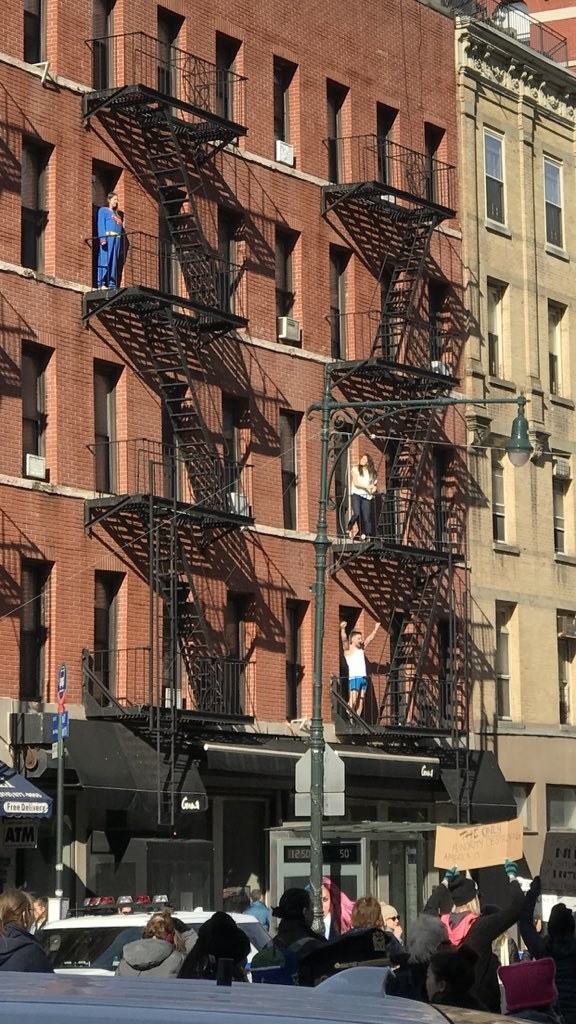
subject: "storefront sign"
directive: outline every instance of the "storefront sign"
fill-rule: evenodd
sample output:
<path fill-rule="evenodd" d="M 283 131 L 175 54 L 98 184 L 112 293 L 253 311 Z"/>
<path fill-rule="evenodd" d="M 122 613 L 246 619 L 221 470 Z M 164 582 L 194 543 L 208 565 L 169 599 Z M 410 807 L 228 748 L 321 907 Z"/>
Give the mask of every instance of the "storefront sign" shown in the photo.
<path fill-rule="evenodd" d="M 541 887 L 543 893 L 552 893 L 558 896 L 576 895 L 576 832 L 549 832 L 546 836 L 542 863 L 540 871 Z"/>
<path fill-rule="evenodd" d="M 16 824 L 12 823 L 3 825 L 3 844 L 5 848 L 36 848 L 38 841 L 38 827 L 35 823 Z"/>
<path fill-rule="evenodd" d="M 455 866 L 462 870 L 488 867 L 504 863 L 506 859 L 517 860 L 523 856 L 523 821 L 519 818 L 511 821 L 498 822 L 473 826 L 438 826 L 436 830 L 436 839 L 434 865 L 440 868 L 448 868 Z"/>

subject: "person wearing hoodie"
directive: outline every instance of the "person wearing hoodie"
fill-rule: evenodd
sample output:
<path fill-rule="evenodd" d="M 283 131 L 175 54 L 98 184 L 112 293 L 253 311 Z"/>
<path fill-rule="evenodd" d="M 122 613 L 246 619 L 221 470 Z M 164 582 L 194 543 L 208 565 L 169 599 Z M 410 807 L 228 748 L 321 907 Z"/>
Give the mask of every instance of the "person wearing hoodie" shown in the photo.
<path fill-rule="evenodd" d="M 53 973 L 53 969 L 43 948 L 38 939 L 28 931 L 34 920 L 31 898 L 22 890 L 7 889 L 0 896 L 0 970 L 4 971 Z"/>
<path fill-rule="evenodd" d="M 575 920 L 572 911 L 563 903 L 556 904 L 550 912 L 547 935 L 543 936 L 537 932 L 534 923 L 534 908 L 541 891 L 540 877 L 536 875 L 524 900 L 520 915 L 520 930 L 522 938 L 531 956 L 536 960 L 546 957 L 552 958 L 556 968 L 556 984 L 559 995 L 558 1005 L 566 1024 L 576 1024 L 576 951 Z"/>
<path fill-rule="evenodd" d="M 279 919 L 278 931 L 274 938 L 255 955 L 251 964 L 253 979 L 258 976 L 253 973 L 261 968 L 278 967 L 285 975 L 285 984 L 298 984 L 298 970 L 301 959 L 317 947 L 327 945 L 326 939 L 312 930 L 313 911 L 309 890 L 302 888 L 290 888 L 282 894 L 278 906 L 272 909 L 272 916 Z"/>
<path fill-rule="evenodd" d="M 128 943 L 124 947 L 122 957 L 116 972 L 117 977 L 160 977 L 164 978 L 177 977 L 185 959 L 185 946 L 176 929 L 169 913 L 164 912 L 153 915 L 144 928 L 141 939 Z"/>
<path fill-rule="evenodd" d="M 467 947 L 473 950 L 477 957 L 475 968 L 475 981 L 472 993 L 490 1012 L 500 1013 L 500 993 L 497 974 L 498 961 L 492 950 L 493 941 L 518 921 L 524 901 L 524 895 L 517 879 L 518 869 L 516 862 L 507 859 L 504 865 L 510 884 L 509 889 L 510 897 L 507 905 L 486 916 L 480 916 L 480 905 L 476 883 L 455 867 L 447 870 L 441 884 L 435 887 L 424 909 L 424 913 L 437 914 L 446 926 L 450 942 L 457 948 L 465 942 Z"/>

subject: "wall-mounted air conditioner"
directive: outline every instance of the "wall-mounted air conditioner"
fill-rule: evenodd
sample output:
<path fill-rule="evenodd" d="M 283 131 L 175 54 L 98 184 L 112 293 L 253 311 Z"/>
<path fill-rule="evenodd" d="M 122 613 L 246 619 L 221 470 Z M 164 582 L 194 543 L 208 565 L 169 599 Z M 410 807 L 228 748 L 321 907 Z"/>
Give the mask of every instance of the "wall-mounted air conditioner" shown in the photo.
<path fill-rule="evenodd" d="M 233 513 L 248 517 L 250 514 L 250 509 L 247 496 L 239 492 L 230 492 L 230 501 Z"/>
<path fill-rule="evenodd" d="M 445 376 L 450 376 L 451 372 L 450 368 L 448 364 L 440 360 L 432 360 L 430 366 L 432 371 L 438 374 Z"/>
<path fill-rule="evenodd" d="M 380 201 L 386 202 L 390 204 L 396 204 L 398 198 L 394 194 L 386 192 L 382 192 L 379 196 Z"/>
<path fill-rule="evenodd" d="M 562 615 L 558 617 L 558 632 L 559 636 L 567 638 L 576 639 L 576 615 Z"/>
<path fill-rule="evenodd" d="M 276 161 L 287 165 L 293 167 L 295 160 L 294 147 L 290 144 L 281 140 L 276 140 L 275 147 L 275 157 Z"/>
<path fill-rule="evenodd" d="M 301 331 L 300 322 L 289 317 L 279 317 L 277 320 L 277 336 L 279 340 L 300 343 Z"/>
<path fill-rule="evenodd" d="M 45 480 L 46 476 L 46 461 L 44 457 L 36 454 L 27 454 L 25 463 L 26 475 L 28 477 L 41 480 Z"/>
<path fill-rule="evenodd" d="M 571 479 L 571 468 L 570 459 L 565 457 L 555 457 L 553 465 L 553 477 L 560 479 L 567 480 Z"/>

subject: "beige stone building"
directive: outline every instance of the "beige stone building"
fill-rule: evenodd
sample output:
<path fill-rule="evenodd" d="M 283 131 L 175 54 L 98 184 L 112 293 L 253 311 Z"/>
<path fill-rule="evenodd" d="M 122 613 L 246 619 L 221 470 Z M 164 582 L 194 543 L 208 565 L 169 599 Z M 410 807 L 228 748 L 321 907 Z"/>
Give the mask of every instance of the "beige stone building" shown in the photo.
<path fill-rule="evenodd" d="M 526 468 L 514 469 L 504 455 L 515 406 L 478 405 L 468 417 L 472 447 L 470 466 L 476 486 L 471 495 L 469 541 L 472 587 L 472 666 L 475 745 L 495 751 L 506 778 L 512 783 L 526 830 L 525 854 L 532 873 L 538 872 L 546 830 L 553 828 L 576 829 L 576 484 L 576 354 L 574 348 L 576 284 L 576 221 L 572 213 L 576 188 L 576 82 L 569 70 L 510 33 L 473 17 L 456 20 L 456 48 L 461 141 L 462 191 L 460 196 L 470 329 L 466 365 L 467 395 L 506 400 L 525 391 L 534 454 Z"/>

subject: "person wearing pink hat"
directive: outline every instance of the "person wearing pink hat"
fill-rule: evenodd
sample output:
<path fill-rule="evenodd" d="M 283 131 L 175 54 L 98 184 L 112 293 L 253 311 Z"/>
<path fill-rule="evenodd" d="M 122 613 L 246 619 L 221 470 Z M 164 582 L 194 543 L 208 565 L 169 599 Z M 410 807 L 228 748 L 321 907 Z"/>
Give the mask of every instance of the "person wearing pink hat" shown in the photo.
<path fill-rule="evenodd" d="M 506 1014 L 538 1024 L 561 1024 L 562 1020 L 556 1009 L 558 1001 L 558 991 L 555 980 L 556 970 L 554 961 L 550 956 L 537 960 L 528 961 L 506 966 L 501 966 L 498 970 L 498 975 L 504 989 L 506 1008 Z"/>

